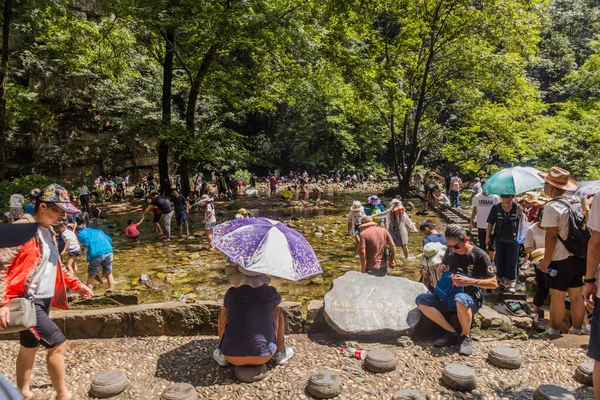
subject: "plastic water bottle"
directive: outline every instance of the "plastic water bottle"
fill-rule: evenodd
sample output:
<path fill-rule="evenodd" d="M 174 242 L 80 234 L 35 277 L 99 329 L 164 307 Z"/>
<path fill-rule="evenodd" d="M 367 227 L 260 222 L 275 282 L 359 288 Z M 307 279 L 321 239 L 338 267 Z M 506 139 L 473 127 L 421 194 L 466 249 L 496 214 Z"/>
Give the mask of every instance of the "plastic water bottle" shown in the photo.
<path fill-rule="evenodd" d="M 558 271 L 552 268 L 547 268 L 547 269 L 546 273 L 552 277 L 555 277 L 557 275 Z"/>
<path fill-rule="evenodd" d="M 346 357 L 354 357 L 358 359 L 363 360 L 365 359 L 367 355 L 367 351 L 350 347 L 346 348 L 342 348 L 340 349 L 340 353 L 342 354 Z"/>

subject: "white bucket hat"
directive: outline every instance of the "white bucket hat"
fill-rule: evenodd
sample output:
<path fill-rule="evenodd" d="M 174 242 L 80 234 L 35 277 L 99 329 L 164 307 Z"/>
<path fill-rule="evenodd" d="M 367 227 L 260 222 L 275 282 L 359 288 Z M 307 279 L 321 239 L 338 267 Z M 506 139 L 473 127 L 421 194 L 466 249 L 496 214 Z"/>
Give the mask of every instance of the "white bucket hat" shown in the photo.
<path fill-rule="evenodd" d="M 363 209 L 362 203 L 360 201 L 356 200 L 354 200 L 352 205 L 350 209 L 350 211 L 359 211 Z"/>
<path fill-rule="evenodd" d="M 425 245 L 423 249 L 423 253 L 417 257 L 420 261 L 420 266 L 425 268 L 434 267 L 442 263 L 443 257 L 446 251 L 446 246 L 440 243 L 434 242 L 430 242 Z"/>
<path fill-rule="evenodd" d="M 271 282 L 271 278 L 264 274 L 251 271 L 245 269 L 233 263 L 228 263 L 225 267 L 225 271 L 227 276 L 233 285 L 237 287 L 244 285 L 248 285 L 253 288 L 257 288 L 265 284 L 269 284 Z"/>

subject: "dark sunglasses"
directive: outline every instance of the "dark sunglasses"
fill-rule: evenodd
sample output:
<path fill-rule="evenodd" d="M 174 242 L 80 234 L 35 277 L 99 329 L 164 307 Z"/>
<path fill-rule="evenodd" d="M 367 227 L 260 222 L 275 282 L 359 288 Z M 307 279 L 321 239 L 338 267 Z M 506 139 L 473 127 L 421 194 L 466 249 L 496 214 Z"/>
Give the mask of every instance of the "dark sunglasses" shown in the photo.
<path fill-rule="evenodd" d="M 501 195 L 500 197 L 503 199 L 513 198 L 516 196 L 510 195 Z"/>
<path fill-rule="evenodd" d="M 465 239 L 464 239 L 457 245 L 448 245 L 449 248 L 457 250 L 460 249 L 463 245 L 465 241 Z"/>

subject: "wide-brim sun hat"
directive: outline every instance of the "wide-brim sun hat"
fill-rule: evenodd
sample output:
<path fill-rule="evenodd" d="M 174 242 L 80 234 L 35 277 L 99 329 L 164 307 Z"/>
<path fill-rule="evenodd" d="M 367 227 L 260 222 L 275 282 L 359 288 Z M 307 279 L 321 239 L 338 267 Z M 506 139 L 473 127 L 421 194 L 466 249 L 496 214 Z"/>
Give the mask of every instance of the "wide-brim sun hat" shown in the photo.
<path fill-rule="evenodd" d="M 547 183 L 553 186 L 566 191 L 573 191 L 577 190 L 579 186 L 576 180 L 571 177 L 570 172 L 566 170 L 559 167 L 552 167 L 549 172 L 539 172 L 538 175 L 542 177 Z"/>
<path fill-rule="evenodd" d="M 215 200 L 209 196 L 210 195 L 205 194 L 203 195 L 202 195 L 199 201 L 204 203 L 205 202 L 211 202 Z"/>
<path fill-rule="evenodd" d="M 67 213 L 72 214 L 81 212 L 71 203 L 69 195 L 66 189 L 61 186 L 57 184 L 50 184 L 42 190 L 39 199 L 40 202 L 53 203 Z"/>
<path fill-rule="evenodd" d="M 374 206 L 378 206 L 381 202 L 381 201 L 377 196 L 373 195 L 368 197 L 368 203 L 369 203 Z"/>
<path fill-rule="evenodd" d="M 435 242 L 430 242 L 425 245 L 423 249 L 423 253 L 418 256 L 417 257 L 422 267 L 433 267 L 438 265 L 442 263 L 442 260 L 447 248 L 443 244 Z"/>
<path fill-rule="evenodd" d="M 227 276 L 233 285 L 237 287 L 245 285 L 251 286 L 253 288 L 257 288 L 265 284 L 270 284 L 271 278 L 264 274 L 251 271 L 245 269 L 237 265 L 232 263 L 228 263 L 225 267 L 225 272 Z"/>
<path fill-rule="evenodd" d="M 350 209 L 350 211 L 359 211 L 363 209 L 362 203 L 360 201 L 356 200 L 354 200 L 352 205 Z"/>
<path fill-rule="evenodd" d="M 531 256 L 530 262 L 536 264 L 543 260 L 543 259 L 545 255 L 545 248 L 540 248 L 538 249 L 537 249 L 532 252 L 530 258 Z"/>

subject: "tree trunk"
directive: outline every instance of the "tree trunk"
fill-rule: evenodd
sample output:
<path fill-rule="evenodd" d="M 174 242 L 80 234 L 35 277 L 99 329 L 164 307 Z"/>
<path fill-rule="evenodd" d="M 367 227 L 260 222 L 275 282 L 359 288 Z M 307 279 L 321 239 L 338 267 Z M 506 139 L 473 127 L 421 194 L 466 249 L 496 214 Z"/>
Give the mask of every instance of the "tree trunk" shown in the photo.
<path fill-rule="evenodd" d="M 205 55 L 201 64 L 195 75 L 190 83 L 190 90 L 187 104 L 185 121 L 190 141 L 194 140 L 195 134 L 195 116 L 198 97 L 202 83 L 207 74 L 216 54 L 218 47 L 216 43 L 210 47 Z M 188 154 L 184 149 L 180 158 L 180 166 L 182 193 L 186 198 L 190 191 L 189 166 L 190 162 Z"/>
<path fill-rule="evenodd" d="M 9 46 L 10 26 L 12 10 L 12 0 L 4 0 L 3 9 L 2 45 L 2 49 L 0 59 L 0 180 L 5 177 L 8 156 L 7 151 L 6 113 L 6 81 L 8 70 Z"/>
<path fill-rule="evenodd" d="M 165 41 L 166 47 L 165 56 L 163 64 L 163 79 L 162 102 L 162 119 L 161 123 L 164 130 L 171 126 L 171 111 L 172 89 L 173 67 L 174 51 L 173 53 L 174 33 L 171 29 L 167 29 L 165 37 Z M 167 140 L 161 139 L 159 142 L 158 156 L 159 160 L 159 173 L 160 189 L 162 193 L 169 193 L 171 189 L 169 177 L 168 159 L 169 155 L 169 145 Z"/>

